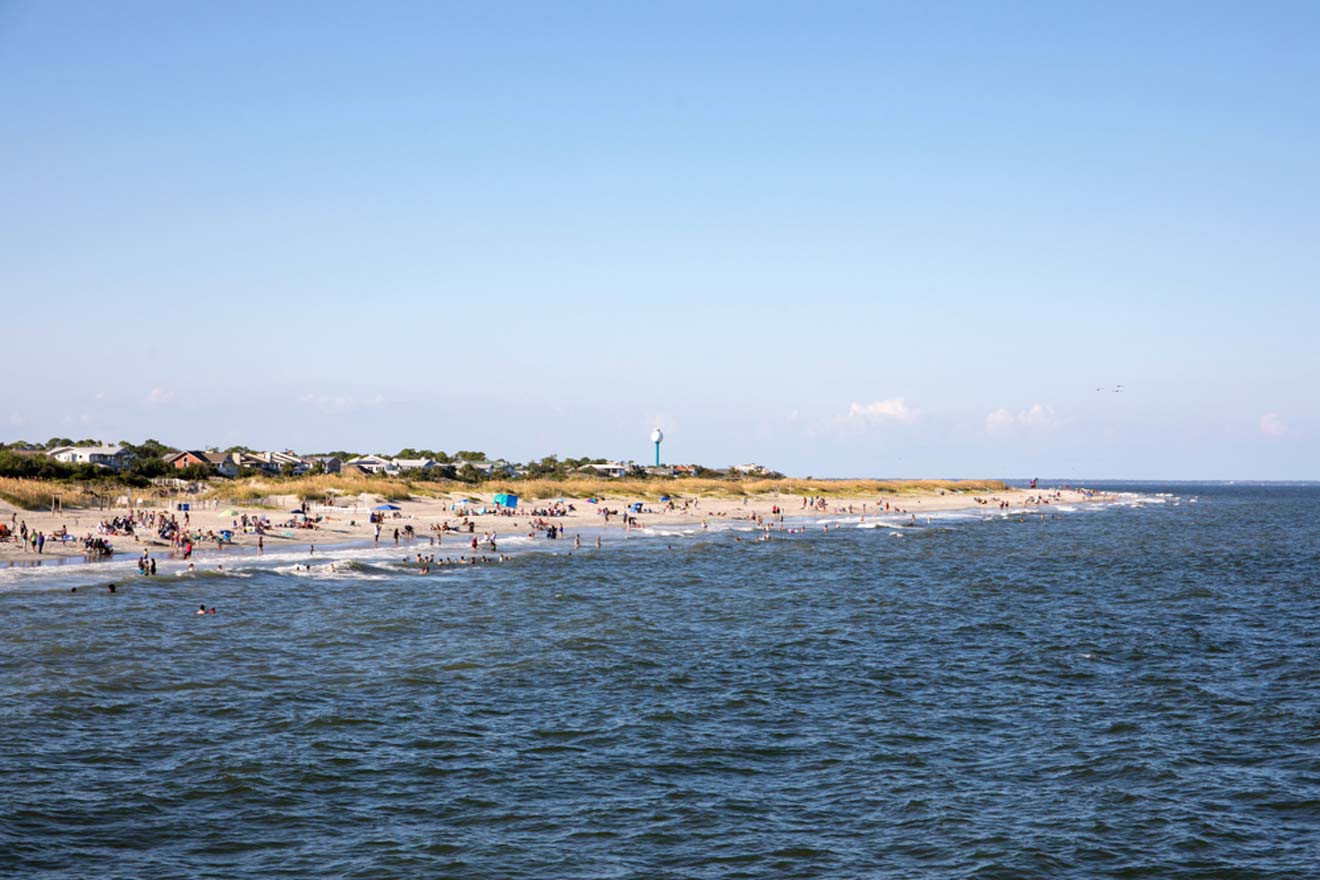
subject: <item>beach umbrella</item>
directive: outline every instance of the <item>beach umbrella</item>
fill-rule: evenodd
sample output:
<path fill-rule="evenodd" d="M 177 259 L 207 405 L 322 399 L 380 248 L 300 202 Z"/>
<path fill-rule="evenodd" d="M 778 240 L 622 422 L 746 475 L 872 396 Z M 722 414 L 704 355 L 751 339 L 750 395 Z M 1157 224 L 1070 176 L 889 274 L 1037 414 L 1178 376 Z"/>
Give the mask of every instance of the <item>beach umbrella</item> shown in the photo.
<path fill-rule="evenodd" d="M 397 511 L 402 509 L 400 507 L 392 504 L 380 504 L 372 509 L 382 511 L 384 510 Z"/>

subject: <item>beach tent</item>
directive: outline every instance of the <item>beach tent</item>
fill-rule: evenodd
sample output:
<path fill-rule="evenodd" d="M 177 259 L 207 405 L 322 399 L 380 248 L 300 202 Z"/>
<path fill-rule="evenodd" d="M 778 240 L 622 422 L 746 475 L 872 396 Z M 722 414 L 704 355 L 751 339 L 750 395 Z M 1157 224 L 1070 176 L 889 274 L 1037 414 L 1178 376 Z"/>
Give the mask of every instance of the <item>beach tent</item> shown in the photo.
<path fill-rule="evenodd" d="M 373 510 L 382 511 L 388 510 L 391 511 L 397 511 L 402 509 L 398 506 L 389 503 L 379 505 L 373 508 Z"/>
<path fill-rule="evenodd" d="M 227 509 L 219 512 L 218 516 L 235 516 L 240 515 L 238 511 L 234 509 Z"/>
<path fill-rule="evenodd" d="M 631 510 L 636 513 L 640 513 L 642 510 L 642 502 L 638 502 L 631 505 Z"/>
<path fill-rule="evenodd" d="M 298 509 L 294 509 L 290 511 L 291 514 L 300 515 L 306 515 L 304 511 L 300 508 Z"/>
<path fill-rule="evenodd" d="M 666 494 L 667 495 L 662 495 L 659 500 L 662 502 L 667 502 L 671 500 L 670 496 Z"/>
<path fill-rule="evenodd" d="M 510 493 L 498 493 L 494 495 L 494 503 L 505 508 L 516 508 L 519 500 L 518 496 Z"/>

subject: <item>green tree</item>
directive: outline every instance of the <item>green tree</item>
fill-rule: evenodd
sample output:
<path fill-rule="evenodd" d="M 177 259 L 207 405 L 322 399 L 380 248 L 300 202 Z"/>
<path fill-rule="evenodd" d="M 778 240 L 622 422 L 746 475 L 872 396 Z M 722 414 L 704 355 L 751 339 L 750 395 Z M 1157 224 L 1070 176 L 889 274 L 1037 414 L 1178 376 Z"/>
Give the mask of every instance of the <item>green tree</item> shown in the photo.
<path fill-rule="evenodd" d="M 120 446 L 126 451 L 138 458 L 161 458 L 178 450 L 155 439 L 147 439 L 141 444 L 133 444 L 127 441 L 120 441 Z"/>
<path fill-rule="evenodd" d="M 180 469 L 176 470 L 176 476 L 180 479 L 197 482 L 205 482 L 213 475 L 213 471 L 208 465 L 198 464 L 190 464 Z"/>
<path fill-rule="evenodd" d="M 124 473 L 128 475 L 146 479 L 156 478 L 168 475 L 175 469 L 159 457 L 140 456 L 134 460 Z"/>

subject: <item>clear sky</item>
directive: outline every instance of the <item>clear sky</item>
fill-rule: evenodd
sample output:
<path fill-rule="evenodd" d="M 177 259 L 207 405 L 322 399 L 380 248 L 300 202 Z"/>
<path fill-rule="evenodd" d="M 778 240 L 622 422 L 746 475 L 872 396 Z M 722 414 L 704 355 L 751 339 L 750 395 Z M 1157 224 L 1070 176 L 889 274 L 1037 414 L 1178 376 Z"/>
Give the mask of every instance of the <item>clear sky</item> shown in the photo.
<path fill-rule="evenodd" d="M 665 459 L 720 465 L 757 461 L 797 475 L 1320 479 L 1320 3 L 1278 3 L 334 3 L 0 2 L 0 440 L 68 436 L 299 449 L 475 448 L 521 460 L 550 453 L 648 459 L 653 425 L 666 429 Z"/>

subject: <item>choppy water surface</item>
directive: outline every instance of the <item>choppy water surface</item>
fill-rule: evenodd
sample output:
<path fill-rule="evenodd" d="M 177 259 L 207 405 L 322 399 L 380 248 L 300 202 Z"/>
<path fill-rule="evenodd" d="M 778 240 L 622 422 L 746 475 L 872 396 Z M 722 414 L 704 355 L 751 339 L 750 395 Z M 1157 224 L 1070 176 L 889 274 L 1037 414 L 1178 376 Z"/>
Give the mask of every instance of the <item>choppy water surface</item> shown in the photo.
<path fill-rule="evenodd" d="M 513 877 L 522 878 L 693 877 L 1320 877 L 1320 487 L 1139 487 L 1145 501 L 1026 517 L 953 516 L 911 529 L 839 527 L 757 543 L 740 532 L 607 539 L 603 551 L 525 553 L 509 563 L 423 576 L 399 570 L 392 551 L 334 573 L 300 571 L 275 558 L 204 576 L 134 579 L 125 566 L 3 573 L 0 583 L 0 875 L 29 878 Z M 217 606 L 217 616 L 194 616 L 198 603 Z"/>

